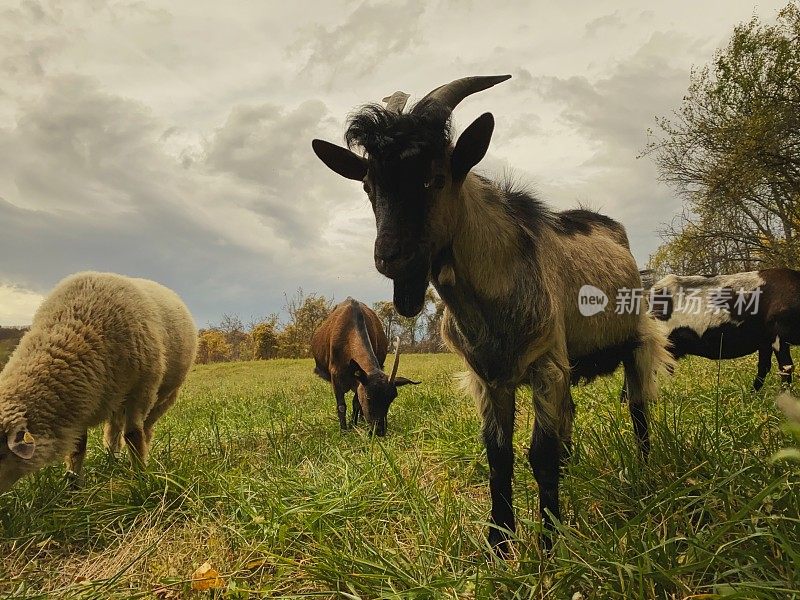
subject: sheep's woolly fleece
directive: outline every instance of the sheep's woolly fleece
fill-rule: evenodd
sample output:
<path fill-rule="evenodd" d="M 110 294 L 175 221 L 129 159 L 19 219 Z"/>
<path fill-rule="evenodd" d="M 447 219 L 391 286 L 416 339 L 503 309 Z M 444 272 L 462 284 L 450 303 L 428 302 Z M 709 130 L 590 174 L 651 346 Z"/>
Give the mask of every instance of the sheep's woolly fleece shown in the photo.
<path fill-rule="evenodd" d="M 35 451 L 30 459 L 24 460 L 11 453 L 4 439 L 0 449 L 5 459 L 0 464 L 0 487 L 6 488 L 18 478 L 72 452 L 78 439 L 88 428 L 110 421 L 118 427 L 152 429 L 152 421 L 167 408 L 160 404 L 172 402 L 194 359 L 197 341 L 196 328 L 188 309 L 174 292 L 155 282 L 112 274 L 85 272 L 64 279 L 45 300 L 35 315 L 31 329 L 23 338 L 0 376 L 0 437 L 27 429 L 35 440 Z"/>

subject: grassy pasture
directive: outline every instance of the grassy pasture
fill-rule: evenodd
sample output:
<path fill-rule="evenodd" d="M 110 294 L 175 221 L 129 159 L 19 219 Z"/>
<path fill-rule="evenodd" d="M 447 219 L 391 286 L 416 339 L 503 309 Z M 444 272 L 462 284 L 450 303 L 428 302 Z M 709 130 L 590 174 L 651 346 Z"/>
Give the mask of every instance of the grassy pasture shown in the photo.
<path fill-rule="evenodd" d="M 748 392 L 755 371 L 753 359 L 717 364 L 699 359 L 683 361 L 675 377 L 662 385 L 662 400 L 651 409 L 653 452 L 648 466 L 637 461 L 627 408 L 619 404 L 620 375 L 576 389 L 575 458 L 563 482 L 561 495 L 566 526 L 553 557 L 544 560 L 537 550 L 536 488 L 525 458 L 532 421 L 528 391 L 520 391 L 514 497 L 520 523 L 514 560 L 494 561 L 483 542 L 488 506 L 487 468 L 473 404 L 452 383 L 460 362 L 451 355 L 405 356 L 401 372 L 425 383 L 404 389 L 390 412 L 388 437 L 373 440 L 363 427 L 341 435 L 329 386 L 311 374 L 311 360 L 281 360 L 196 366 L 177 404 L 157 426 L 151 465 L 145 473 L 133 473 L 125 460 L 107 459 L 96 430 L 90 438 L 84 488 L 68 491 L 60 465 L 45 469 L 0 498 L 0 596 L 27 598 L 253 598 L 257 597 L 382 598 L 571 598 L 578 591 L 586 598 L 800 598 L 800 468 L 768 460 L 786 442 L 773 401 L 778 389 L 774 370 L 761 395 Z M 191 592 L 190 574 L 207 560 L 219 571 L 225 587 L 217 592 Z"/>

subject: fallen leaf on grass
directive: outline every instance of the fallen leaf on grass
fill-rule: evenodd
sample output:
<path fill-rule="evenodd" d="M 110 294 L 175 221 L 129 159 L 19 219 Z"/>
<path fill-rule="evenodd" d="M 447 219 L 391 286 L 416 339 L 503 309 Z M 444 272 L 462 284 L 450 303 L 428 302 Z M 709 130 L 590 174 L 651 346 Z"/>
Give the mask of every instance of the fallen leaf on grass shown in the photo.
<path fill-rule="evenodd" d="M 225 588 L 225 584 L 223 579 L 219 574 L 212 566 L 210 562 L 206 562 L 197 569 L 192 575 L 192 581 L 191 586 L 192 590 L 200 591 Z"/>

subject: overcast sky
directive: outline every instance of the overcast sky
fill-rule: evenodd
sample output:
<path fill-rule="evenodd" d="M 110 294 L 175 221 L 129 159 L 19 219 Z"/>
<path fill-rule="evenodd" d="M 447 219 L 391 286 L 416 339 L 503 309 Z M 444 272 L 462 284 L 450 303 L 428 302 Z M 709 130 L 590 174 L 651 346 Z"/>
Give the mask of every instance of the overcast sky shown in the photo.
<path fill-rule="evenodd" d="M 512 73 L 512 80 L 464 101 L 453 116 L 459 131 L 483 111 L 492 110 L 497 122 L 492 147 L 479 169 L 490 176 L 511 168 L 556 209 L 586 204 L 622 221 L 627 228 L 637 260 L 643 265 L 659 242 L 657 231 L 681 206 L 669 189 L 658 182 L 650 159 L 637 159 L 656 117 L 675 109 L 687 87 L 690 66 L 706 64 L 737 24 L 754 14 L 772 20 L 783 3 L 742 0 L 643 2 L 639 0 L 546 2 L 538 1 L 277 2 L 45 0 L 0 1 L 0 324 L 27 324 L 41 298 L 62 277 L 80 270 L 104 270 L 156 279 L 181 293 L 201 327 L 227 313 L 237 313 L 245 320 L 281 310 L 284 295 L 300 287 L 340 299 L 350 295 L 368 302 L 391 297 L 391 283 L 376 273 L 371 256 L 376 226 L 362 187 L 330 173 L 311 152 L 310 139 L 321 137 L 340 143 L 348 110 L 401 88 L 417 99 L 434 87 L 463 75 Z"/>

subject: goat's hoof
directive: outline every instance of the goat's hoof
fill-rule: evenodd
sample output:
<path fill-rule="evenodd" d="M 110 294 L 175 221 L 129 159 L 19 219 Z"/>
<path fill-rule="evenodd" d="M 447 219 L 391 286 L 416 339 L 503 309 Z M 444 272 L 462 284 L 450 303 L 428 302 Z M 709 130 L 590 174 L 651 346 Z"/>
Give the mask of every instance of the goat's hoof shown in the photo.
<path fill-rule="evenodd" d="M 510 559 L 511 551 L 511 547 L 508 535 L 504 532 L 491 526 L 487 537 L 489 545 L 497 558 L 504 560 Z"/>
<path fill-rule="evenodd" d="M 83 484 L 83 476 L 71 470 L 68 470 L 64 472 L 64 477 L 67 482 L 68 489 L 73 490 L 77 490 L 81 488 Z"/>
<path fill-rule="evenodd" d="M 551 556 L 553 551 L 553 538 L 551 533 L 542 533 L 539 537 L 539 544 L 543 555 L 547 556 Z"/>

